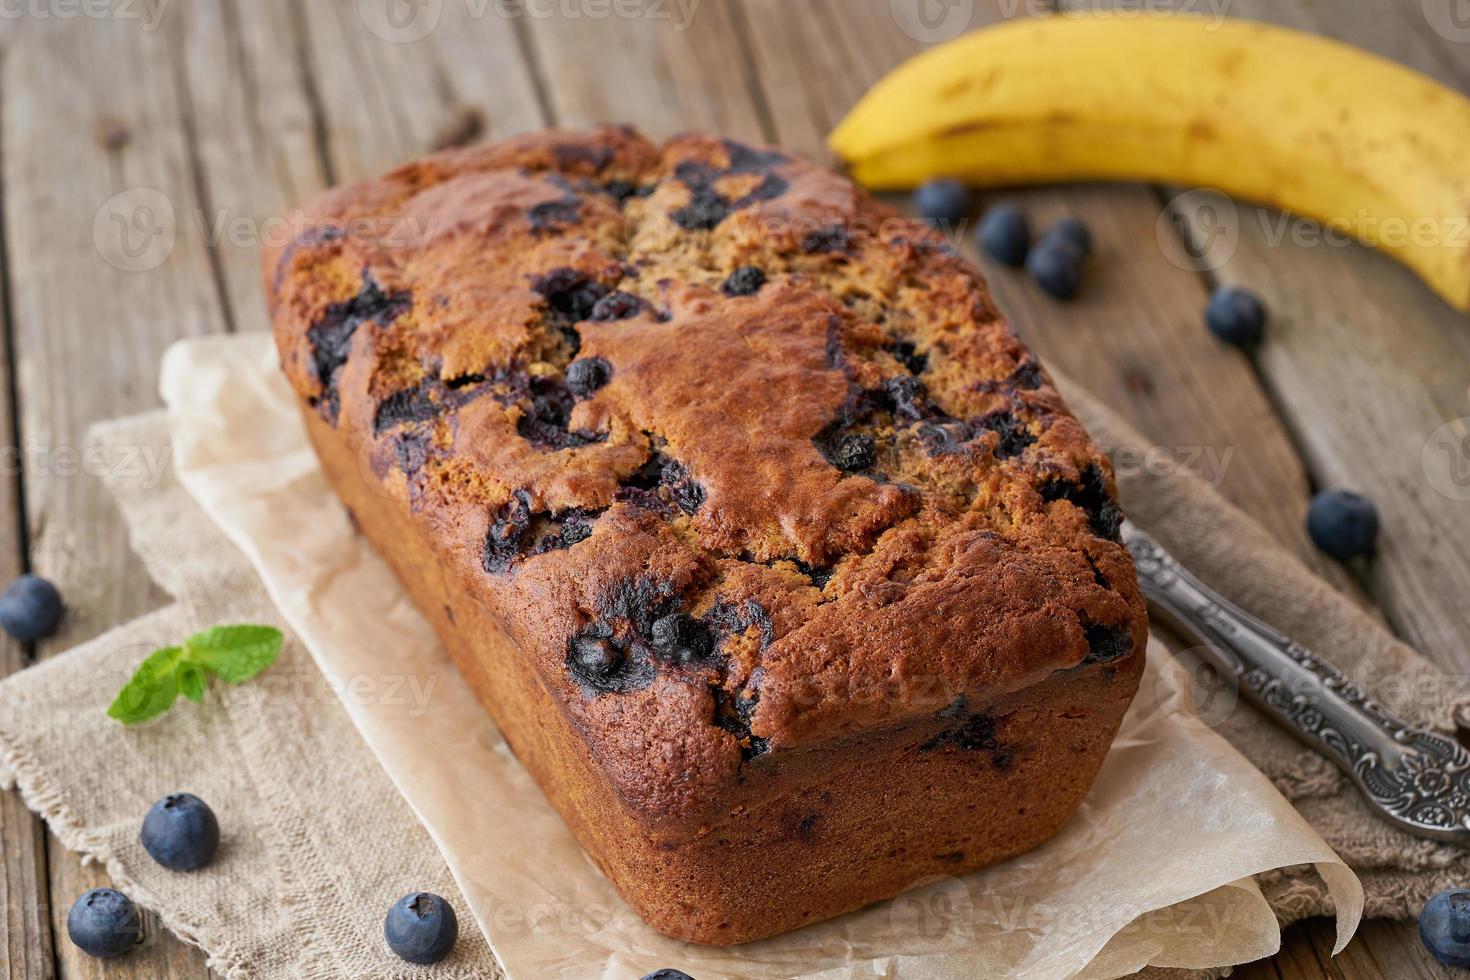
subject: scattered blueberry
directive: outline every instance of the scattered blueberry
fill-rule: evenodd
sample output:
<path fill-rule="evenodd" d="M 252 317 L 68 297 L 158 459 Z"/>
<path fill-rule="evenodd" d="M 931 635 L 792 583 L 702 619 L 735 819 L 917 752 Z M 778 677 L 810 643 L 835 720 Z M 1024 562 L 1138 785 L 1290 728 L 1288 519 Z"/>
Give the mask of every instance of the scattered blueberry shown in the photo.
<path fill-rule="evenodd" d="M 1263 336 L 1266 314 L 1261 300 L 1253 292 L 1237 287 L 1220 287 L 1210 297 L 1205 313 L 1205 321 L 1210 332 L 1223 341 L 1239 347 L 1247 347 L 1258 343 Z"/>
<path fill-rule="evenodd" d="M 1093 244 L 1092 235 L 1087 225 L 1077 218 L 1068 217 L 1060 220 L 1049 228 L 1042 237 L 1042 241 L 1057 240 L 1069 242 L 1081 251 L 1084 258 L 1091 255 Z"/>
<path fill-rule="evenodd" d="M 754 266 L 742 266 L 735 269 L 727 278 L 722 285 L 722 291 L 728 296 L 744 296 L 756 293 L 767 279 L 762 269 Z"/>
<path fill-rule="evenodd" d="M 78 899 L 69 912 L 67 919 L 68 934 L 72 942 L 87 954 L 99 958 L 115 957 L 127 951 L 141 939 L 141 920 L 135 905 L 125 896 L 112 888 L 99 888 L 88 891 Z"/>
<path fill-rule="evenodd" d="M 55 586 L 47 580 L 36 575 L 26 574 L 14 580 L 0 595 L 0 624 L 11 636 L 22 642 L 33 642 L 50 636 L 55 632 L 64 612 L 63 600 Z"/>
<path fill-rule="evenodd" d="M 1374 503 L 1364 496 L 1345 490 L 1325 490 L 1316 494 L 1310 504 L 1307 516 L 1307 530 L 1316 546 L 1339 561 L 1371 554 L 1379 529 L 1379 517 Z"/>
<path fill-rule="evenodd" d="M 139 838 L 150 856 L 162 866 L 178 871 L 197 870 L 210 862 L 219 845 L 220 831 L 216 816 L 207 804 L 196 796 L 186 793 L 176 793 L 167 796 L 156 802 L 145 817 Z"/>
<path fill-rule="evenodd" d="M 393 905 L 385 918 L 384 933 L 390 949 L 403 960 L 420 965 L 434 964 L 445 958 L 453 948 L 458 938 L 458 924 L 454 909 L 442 897 L 429 893 L 415 893 L 406 896 Z"/>
<path fill-rule="evenodd" d="M 695 980 L 691 976 L 679 970 L 670 968 L 665 968 L 650 973 L 641 978 L 641 980 Z"/>
<path fill-rule="evenodd" d="M 1047 293 L 1058 300 L 1072 300 L 1080 289 L 1085 260 L 1085 254 L 1069 241 L 1048 237 L 1031 250 L 1025 261 L 1025 267 L 1034 280 Z"/>
<path fill-rule="evenodd" d="M 566 383 L 571 392 L 579 398 L 584 398 L 605 385 L 611 378 L 611 367 L 607 361 L 601 358 L 591 357 L 571 362 L 566 369 Z"/>
<path fill-rule="evenodd" d="M 1428 900 L 1419 916 L 1419 931 L 1422 941 L 1434 957 L 1443 964 L 1454 967 L 1470 967 L 1470 889 L 1449 889 L 1439 892 Z"/>
<path fill-rule="evenodd" d="M 978 241 L 984 252 L 999 262 L 1015 267 L 1022 266 L 1031 247 L 1031 233 L 1028 220 L 1020 209 L 1012 204 L 1000 204 L 990 208 L 983 216 L 978 229 Z"/>
<path fill-rule="evenodd" d="M 970 195 L 968 188 L 959 180 L 943 178 L 928 181 L 918 187 L 913 198 L 915 208 L 922 217 L 932 222 L 954 224 L 963 219 L 969 211 Z"/>

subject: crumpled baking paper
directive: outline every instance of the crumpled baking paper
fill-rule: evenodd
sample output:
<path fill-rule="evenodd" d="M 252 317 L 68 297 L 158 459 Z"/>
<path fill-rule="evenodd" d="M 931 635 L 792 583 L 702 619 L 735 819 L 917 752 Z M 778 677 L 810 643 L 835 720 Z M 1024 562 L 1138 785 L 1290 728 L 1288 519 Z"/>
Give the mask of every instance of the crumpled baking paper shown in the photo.
<path fill-rule="evenodd" d="M 1225 741 L 1193 717 L 1185 680 L 1158 640 L 1151 640 L 1143 684 L 1091 793 L 1068 825 L 1049 843 L 1004 865 L 962 877 L 920 881 L 896 899 L 774 939 L 720 950 L 662 938 L 640 921 L 598 871 L 510 751 L 387 566 L 355 531 L 319 469 L 267 334 L 183 340 L 165 356 L 162 379 L 179 479 L 256 568 L 282 613 L 329 677 L 362 736 L 437 844 L 497 957 L 512 978 L 629 978 L 672 965 L 702 980 L 760 978 L 964 980 L 975 977 L 1118 977 L 1150 965 L 1205 969 L 1267 957 L 1279 947 L 1279 927 L 1250 875 L 1279 867 L 1314 863 L 1337 907 L 1337 950 L 1347 944 L 1362 914 L 1363 892 L 1355 876 L 1273 786 Z"/>

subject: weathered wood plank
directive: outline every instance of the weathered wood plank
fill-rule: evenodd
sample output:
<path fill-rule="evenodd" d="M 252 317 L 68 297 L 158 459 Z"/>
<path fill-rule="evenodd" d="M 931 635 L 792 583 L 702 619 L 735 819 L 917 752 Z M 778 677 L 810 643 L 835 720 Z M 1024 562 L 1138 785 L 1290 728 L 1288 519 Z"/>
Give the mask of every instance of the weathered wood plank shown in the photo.
<path fill-rule="evenodd" d="M 1397 9 L 1384 12 L 1385 18 L 1403 24 L 1415 35 L 1404 47 L 1412 53 L 1400 57 L 1398 48 L 1375 43 L 1374 50 L 1414 66 L 1444 82 L 1462 90 L 1470 88 L 1470 18 L 1466 17 L 1464 7 L 1455 0 L 1393 0 Z M 1323 7 L 1319 4 L 1314 7 L 1314 13 L 1321 13 Z"/>
<path fill-rule="evenodd" d="M 1241 234 L 1232 254 L 1206 253 L 1220 281 L 1247 285 L 1264 295 L 1273 319 L 1257 365 L 1264 383 L 1281 409 L 1317 484 L 1361 489 L 1376 500 L 1384 516 L 1385 540 L 1377 558 L 1362 570 L 1364 583 L 1402 635 L 1451 670 L 1465 670 L 1463 591 L 1470 582 L 1465 546 L 1470 536 L 1465 502 L 1447 497 L 1429 477 L 1421 459 L 1425 442 L 1441 423 L 1470 414 L 1470 341 L 1466 321 L 1390 260 L 1358 246 L 1298 245 L 1280 238 L 1282 215 L 1244 206 L 1234 209 L 1217 195 L 1189 194 L 1177 207 L 1198 249 L 1204 247 L 1206 228 L 1219 223 L 1199 209 L 1237 215 Z M 1438 57 L 1425 29 L 1430 6 L 1389 1 L 1348 5 L 1307 0 L 1290 5 L 1242 0 L 1229 13 L 1289 24 L 1346 40 L 1415 67 L 1464 90 L 1470 82 L 1464 61 Z M 1347 975 L 1439 977 L 1448 974 L 1425 953 L 1412 923 L 1369 922 L 1335 965 Z M 1323 924 L 1305 926 L 1320 954 L 1332 948 Z M 1281 964 L 1283 976 L 1319 975 L 1297 960 L 1294 973 Z"/>
<path fill-rule="evenodd" d="M 182 126 L 189 149 L 199 209 L 189 218 L 205 241 L 231 329 L 263 329 L 268 325 L 259 276 L 259 248 L 270 241 L 287 241 L 295 234 L 279 220 L 291 204 L 320 190 L 328 181 L 317 152 L 312 108 L 301 76 L 281 56 L 291 57 L 294 21 L 289 4 L 280 0 L 214 0 L 180 6 L 171 18 L 173 67 L 180 99 Z"/>
<path fill-rule="evenodd" d="M 643 2 L 638 16 L 616 16 L 595 20 L 585 17 L 534 17 L 526 26 L 531 48 L 547 79 L 548 99 L 556 122 L 575 127 L 600 122 L 629 122 L 656 139 L 684 129 L 704 129 L 752 140 L 764 140 L 763 108 L 752 96 L 752 83 L 740 44 L 736 43 L 734 15 L 730 4 L 698 4 L 687 21 L 680 20 L 677 5 Z"/>
<path fill-rule="evenodd" d="M 149 609 L 159 598 L 127 545 L 126 534 L 98 481 L 78 469 L 75 456 L 88 423 L 154 404 L 154 380 L 161 349 L 179 334 L 217 328 L 223 320 L 203 242 L 176 219 L 195 208 L 187 147 L 182 139 L 165 32 L 144 30 L 139 21 L 30 19 L 13 22 L 0 87 L 6 94 L 4 174 L 6 225 L 23 444 L 48 453 L 28 458 L 24 476 L 32 565 L 59 583 L 72 607 L 65 632 L 40 648 L 45 656 Z M 109 977 L 207 976 L 199 954 L 172 941 L 152 945 L 106 969 Z M 103 880 L 51 840 L 49 848 L 52 932 L 64 937 L 65 915 L 75 897 Z M 64 941 L 55 946 L 61 976 L 102 977 L 98 964 Z M 69 80 L 65 85 L 35 84 L 46 78 Z M 169 227 L 177 228 L 172 249 L 168 247 Z"/>
<path fill-rule="evenodd" d="M 1308 978 L 1328 978 L 1348 980 L 1451 980 L 1456 974 L 1434 961 L 1424 951 L 1418 939 L 1415 924 L 1385 920 L 1366 920 L 1354 940 L 1337 958 L 1331 955 L 1335 937 L 1335 927 L 1329 919 L 1312 919 L 1293 925 L 1284 932 L 1282 950 L 1277 956 L 1238 968 L 1232 976 L 1238 980 L 1304 980 Z"/>
<path fill-rule="evenodd" d="M 259 312 L 249 251 L 227 242 L 212 253 L 196 220 L 161 270 L 124 276 L 85 254 L 91 219 L 75 201 L 93 194 L 92 211 L 115 189 L 146 180 L 198 217 L 223 209 L 253 221 L 312 191 L 327 176 L 363 178 L 442 143 L 539 126 L 548 107 L 560 122 L 630 119 L 657 136 L 685 127 L 716 129 L 821 155 L 823 134 L 868 83 L 918 44 L 895 27 L 883 2 L 855 14 L 847 0 L 703 5 L 685 32 L 668 23 L 500 17 L 497 5 L 443 4 L 439 21 L 420 39 L 384 40 L 353 3 L 285 5 L 251 0 L 239 6 L 202 4 L 171 29 L 187 40 L 182 48 L 108 34 L 118 51 L 102 52 L 102 41 L 42 41 L 23 63 L 33 78 L 86 62 L 96 82 L 48 97 L 19 83 L 7 58 L 0 56 L 0 85 L 11 96 L 0 144 L 8 201 L 15 199 L 8 148 L 18 111 L 31 142 L 22 224 L 27 244 L 25 313 L 17 316 L 24 431 L 75 439 L 88 421 L 151 403 L 156 356 L 183 314 L 193 314 L 193 331 L 252 325 Z M 1300 461 L 1243 361 L 1210 346 L 1197 324 L 1204 286 L 1127 250 L 1153 227 L 1147 191 L 1088 189 L 1027 192 L 1038 216 L 1069 211 L 1090 220 L 1102 244 L 1085 307 L 1059 308 L 1006 270 L 989 270 L 1000 301 L 1040 351 L 1131 416 L 1148 434 L 1179 451 L 1234 449 L 1224 473 L 1224 489 L 1300 546 L 1300 512 L 1306 485 Z M 59 644 L 70 643 L 138 612 L 153 602 L 106 507 L 64 478 L 38 473 L 29 514 L 43 571 L 75 577 L 86 609 Z M 199 970 L 164 957 L 142 976 L 198 976 Z M 98 300 L 73 296 L 77 276 L 123 309 L 113 317 Z M 117 379 L 119 391 L 72 393 L 88 378 Z M 35 244 L 74 224 L 82 241 Z M 281 65 L 298 45 L 306 57 L 295 74 Z M 1385 975 L 1349 950 L 1361 976 Z M 69 161 L 65 177 L 39 171 L 59 158 Z M 78 891 L 101 879 L 91 871 L 74 874 Z M 122 322 L 115 341 L 96 327 Z M 66 328 L 52 337 L 51 317 Z"/>
<path fill-rule="evenodd" d="M 43 823 L 26 808 L 16 791 L 0 794 L 0 901 L 4 904 L 3 938 L 0 942 L 0 972 L 11 978 L 48 978 L 54 975 L 54 957 L 51 927 L 50 891 L 47 867 L 46 836 Z M 0 662 L 0 671 L 7 673 L 20 667 L 8 651 Z"/>
<path fill-rule="evenodd" d="M 335 181 L 344 182 L 368 178 L 444 144 L 510 134 L 544 124 L 536 87 L 522 57 L 516 19 L 499 15 L 504 3 L 421 5 L 418 11 L 429 20 L 413 20 L 399 30 L 365 13 L 388 5 L 339 2 L 296 5 L 307 47 L 307 69 L 317 92 L 325 150 Z"/>
<path fill-rule="evenodd" d="M 1312 235 L 1314 225 L 1242 205 L 1238 208 L 1240 236 L 1227 260 L 1218 242 L 1210 256 L 1222 281 L 1249 285 L 1265 297 L 1273 319 L 1257 363 L 1319 485 L 1357 489 L 1376 500 L 1385 530 L 1377 556 L 1357 570 L 1401 635 L 1440 664 L 1458 672 L 1470 668 L 1470 650 L 1465 647 L 1464 596 L 1470 588 L 1470 514 L 1448 467 L 1470 468 L 1470 458 L 1425 460 L 1426 443 L 1443 424 L 1459 425 L 1461 435 L 1470 424 L 1470 321 L 1438 299 L 1405 269 L 1370 249 L 1296 237 L 1295 232 Z M 1465 83 L 1426 42 L 1422 19 L 1417 24 L 1392 0 L 1349 5 L 1312 1 L 1290 5 L 1241 0 L 1231 13 L 1291 24 L 1340 38 L 1380 52 L 1465 89 Z M 1222 206 L 1213 195 L 1188 195 L 1179 210 L 1198 233 L 1200 206 Z"/>
<path fill-rule="evenodd" d="M 45 832 L 43 823 L 27 809 L 16 791 L 0 794 L 0 904 L 6 910 L 0 924 L 0 972 L 9 977 L 46 978 L 54 976 Z M 0 336 L 6 341 L 0 348 L 0 440 L 6 448 L 0 463 L 0 582 L 8 582 L 24 570 L 27 557 L 24 520 L 20 499 L 21 487 L 20 446 L 12 410 L 15 375 L 10 356 L 11 319 L 5 256 L 5 207 L 3 178 L 0 178 Z M 30 662 L 26 649 L 7 635 L 0 633 L 0 678 L 25 667 Z M 4 75 L 7 37 L 0 34 L 0 78 Z M 3 125 L 0 125 L 0 162 L 5 156 Z"/>

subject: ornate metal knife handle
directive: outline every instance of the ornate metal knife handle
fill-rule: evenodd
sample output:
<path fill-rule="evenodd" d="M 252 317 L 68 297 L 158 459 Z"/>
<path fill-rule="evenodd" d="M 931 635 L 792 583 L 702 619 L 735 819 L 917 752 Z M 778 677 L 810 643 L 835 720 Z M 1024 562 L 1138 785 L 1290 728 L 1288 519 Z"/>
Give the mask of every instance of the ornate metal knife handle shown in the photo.
<path fill-rule="evenodd" d="M 1125 521 L 1122 536 L 1135 561 L 1142 590 L 1156 616 L 1204 644 L 1200 651 L 1257 706 L 1312 748 L 1328 756 L 1352 778 L 1376 814 L 1405 831 L 1424 837 L 1462 843 L 1470 842 L 1470 752 L 1447 736 L 1413 727 L 1389 714 L 1325 660 L 1226 600 L 1196 578 L 1142 531 Z"/>

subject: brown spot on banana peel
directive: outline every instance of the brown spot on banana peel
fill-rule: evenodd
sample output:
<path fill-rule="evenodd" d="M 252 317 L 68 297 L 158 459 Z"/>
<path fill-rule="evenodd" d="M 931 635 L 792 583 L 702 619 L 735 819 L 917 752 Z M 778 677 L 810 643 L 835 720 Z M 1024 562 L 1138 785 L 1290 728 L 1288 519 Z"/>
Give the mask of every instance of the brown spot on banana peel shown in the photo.
<path fill-rule="evenodd" d="M 994 87 L 1003 73 L 1001 69 L 993 69 L 979 77 L 968 75 L 958 79 L 940 89 L 936 94 L 937 101 L 942 102 L 952 101 L 962 97 L 975 97 Z"/>
<path fill-rule="evenodd" d="M 1191 141 L 1212 141 L 1218 138 L 1219 134 L 1214 124 L 1208 119 L 1204 117 L 1196 117 L 1190 121 L 1187 130 L 1187 138 Z"/>
<path fill-rule="evenodd" d="M 1218 60 L 1217 65 L 1220 74 L 1227 79 L 1232 79 L 1236 76 L 1246 57 L 1245 51 L 1238 48 L 1226 51 Z"/>
<path fill-rule="evenodd" d="M 973 120 L 943 128 L 935 132 L 934 138 L 943 139 L 991 130 L 1033 125 L 1032 120 L 1007 120 L 996 118 L 986 118 Z M 1047 113 L 1042 121 L 1045 125 L 1058 126 L 1067 126 L 1077 124 L 1083 121 L 1077 114 L 1060 110 Z"/>

